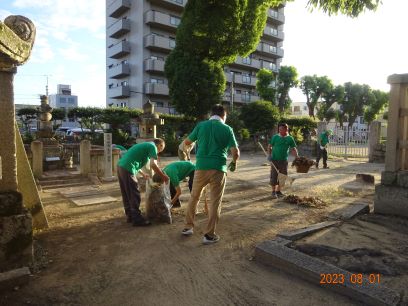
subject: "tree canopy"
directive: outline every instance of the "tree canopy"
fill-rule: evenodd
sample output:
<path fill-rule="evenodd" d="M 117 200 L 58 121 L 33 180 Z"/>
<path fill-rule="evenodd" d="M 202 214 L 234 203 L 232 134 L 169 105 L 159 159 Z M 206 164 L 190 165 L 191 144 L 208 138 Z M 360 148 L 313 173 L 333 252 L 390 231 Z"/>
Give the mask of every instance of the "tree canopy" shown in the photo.
<path fill-rule="evenodd" d="M 280 118 L 280 114 L 279 109 L 268 101 L 257 101 L 244 105 L 242 108 L 240 118 L 248 129 L 252 133 L 266 132 L 274 127 L 279 122 Z"/>

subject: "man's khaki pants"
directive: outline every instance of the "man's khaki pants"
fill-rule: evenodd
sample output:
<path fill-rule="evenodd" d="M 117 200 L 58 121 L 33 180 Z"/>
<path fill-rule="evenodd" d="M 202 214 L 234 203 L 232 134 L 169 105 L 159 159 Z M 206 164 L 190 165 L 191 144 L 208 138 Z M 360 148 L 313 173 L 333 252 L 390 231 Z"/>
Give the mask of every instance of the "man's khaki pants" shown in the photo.
<path fill-rule="evenodd" d="M 208 218 L 208 222 L 205 234 L 206 234 L 212 237 L 215 235 L 216 226 L 220 216 L 222 199 L 226 183 L 226 173 L 216 170 L 196 170 L 195 172 L 191 195 L 186 214 L 186 224 L 185 228 L 193 228 L 196 209 L 202 193 L 206 185 L 210 184 L 210 194 Z"/>

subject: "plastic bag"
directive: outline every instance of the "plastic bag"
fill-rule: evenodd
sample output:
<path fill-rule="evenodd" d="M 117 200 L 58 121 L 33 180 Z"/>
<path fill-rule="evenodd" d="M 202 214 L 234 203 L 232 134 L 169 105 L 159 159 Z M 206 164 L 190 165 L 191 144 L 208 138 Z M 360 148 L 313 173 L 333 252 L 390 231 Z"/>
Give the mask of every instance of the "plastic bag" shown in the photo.
<path fill-rule="evenodd" d="M 146 181 L 146 214 L 149 219 L 155 219 L 162 222 L 172 223 L 171 210 L 172 205 L 171 202 L 171 198 L 169 184 L 164 184 L 155 183 L 150 179 Z"/>

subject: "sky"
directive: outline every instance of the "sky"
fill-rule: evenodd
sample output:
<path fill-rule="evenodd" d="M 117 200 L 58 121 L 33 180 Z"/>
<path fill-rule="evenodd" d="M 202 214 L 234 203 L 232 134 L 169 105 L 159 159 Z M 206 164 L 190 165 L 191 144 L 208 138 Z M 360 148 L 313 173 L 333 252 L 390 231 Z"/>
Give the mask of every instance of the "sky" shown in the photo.
<path fill-rule="evenodd" d="M 286 4 L 283 48 L 285 53 L 282 65 L 295 66 L 300 77 L 307 75 L 327 76 L 337 85 L 349 82 L 367 84 L 373 88 L 388 91 L 387 76 L 396 73 L 408 73 L 408 42 L 404 31 L 406 27 L 405 16 L 408 11 L 408 0 L 383 0 L 383 4 L 374 12 L 366 12 L 356 18 L 341 16 L 329 16 L 317 10 L 311 12 L 306 9 L 307 0 L 296 0 Z M 15 103 L 22 104 L 40 104 L 39 96 L 44 93 L 48 79 L 49 95 L 57 92 L 57 84 L 71 85 L 72 93 L 78 96 L 79 106 L 105 106 L 105 1 L 101 0 L 0 0 L 0 21 L 10 15 L 22 15 L 31 19 L 37 27 L 36 39 L 31 57 L 27 63 L 19 67 L 14 81 Z M 291 99 L 296 102 L 306 101 L 299 88 L 290 91 Z"/>

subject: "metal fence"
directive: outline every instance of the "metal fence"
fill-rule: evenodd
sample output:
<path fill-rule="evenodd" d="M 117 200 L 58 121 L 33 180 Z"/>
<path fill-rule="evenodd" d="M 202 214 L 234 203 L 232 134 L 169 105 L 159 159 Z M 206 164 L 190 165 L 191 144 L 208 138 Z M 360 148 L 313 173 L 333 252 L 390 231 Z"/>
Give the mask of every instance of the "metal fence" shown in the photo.
<path fill-rule="evenodd" d="M 332 155 L 346 157 L 355 157 L 368 158 L 368 143 L 369 129 L 364 129 L 353 127 L 337 127 L 333 129 L 333 134 L 329 136 L 329 143 L 327 147 L 328 153 Z"/>

